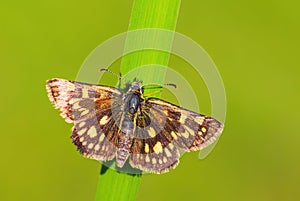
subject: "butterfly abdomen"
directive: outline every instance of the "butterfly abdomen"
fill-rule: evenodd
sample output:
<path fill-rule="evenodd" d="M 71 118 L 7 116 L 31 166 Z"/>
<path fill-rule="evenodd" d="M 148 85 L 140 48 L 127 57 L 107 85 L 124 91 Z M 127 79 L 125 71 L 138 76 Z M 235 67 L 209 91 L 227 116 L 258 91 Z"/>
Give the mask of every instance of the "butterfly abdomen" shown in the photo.
<path fill-rule="evenodd" d="M 128 115 L 124 115 L 124 120 L 121 126 L 120 132 L 118 138 L 118 143 L 116 161 L 117 166 L 121 168 L 125 163 L 129 155 L 129 150 L 132 144 L 132 140 L 134 127 L 132 120 L 132 118 Z"/>

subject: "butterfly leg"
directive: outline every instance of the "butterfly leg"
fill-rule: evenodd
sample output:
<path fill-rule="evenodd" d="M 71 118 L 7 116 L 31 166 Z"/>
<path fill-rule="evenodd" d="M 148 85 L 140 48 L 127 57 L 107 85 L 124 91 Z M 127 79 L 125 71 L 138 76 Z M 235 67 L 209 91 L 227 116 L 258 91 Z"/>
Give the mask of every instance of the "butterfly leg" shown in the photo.
<path fill-rule="evenodd" d="M 146 94 L 142 95 L 145 97 L 148 97 L 158 93 L 161 93 L 163 91 L 161 90 L 155 90 L 157 91 L 150 92 Z"/>

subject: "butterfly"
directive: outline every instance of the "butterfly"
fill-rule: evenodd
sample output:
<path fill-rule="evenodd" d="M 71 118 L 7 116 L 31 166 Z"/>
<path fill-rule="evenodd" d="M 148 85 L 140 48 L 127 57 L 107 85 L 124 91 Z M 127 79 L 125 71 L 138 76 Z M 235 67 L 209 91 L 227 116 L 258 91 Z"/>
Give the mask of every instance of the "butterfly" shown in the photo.
<path fill-rule="evenodd" d="M 143 94 L 144 88 L 141 81 L 135 79 L 130 83 L 126 89 L 122 89 L 109 86 L 90 84 L 56 78 L 47 81 L 46 87 L 50 101 L 61 111 L 61 115 L 66 122 L 74 124 L 71 137 L 73 142 L 83 156 L 103 162 L 115 159 L 117 167 L 122 168 L 127 160 L 131 166 L 145 172 L 158 173 L 164 173 L 177 166 L 179 162 L 180 152 L 186 152 L 200 150 L 213 143 L 219 136 L 222 132 L 224 125 L 215 118 L 197 113 L 157 98 L 145 97 Z"/>

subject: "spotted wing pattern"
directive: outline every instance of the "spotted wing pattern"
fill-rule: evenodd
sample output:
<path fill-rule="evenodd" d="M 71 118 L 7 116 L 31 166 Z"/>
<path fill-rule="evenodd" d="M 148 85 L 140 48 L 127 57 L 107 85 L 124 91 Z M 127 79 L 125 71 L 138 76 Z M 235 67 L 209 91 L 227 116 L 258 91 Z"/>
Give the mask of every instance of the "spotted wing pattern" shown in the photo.
<path fill-rule="evenodd" d="M 156 98 L 145 99 L 140 97 L 141 101 L 135 114 L 127 114 L 126 119 L 124 110 L 127 106 L 122 98 L 124 94 L 118 89 L 111 87 L 99 85 L 95 85 L 59 79 L 52 79 L 47 81 L 47 89 L 49 98 L 56 108 L 60 109 L 62 117 L 69 123 L 74 124 L 71 138 L 79 151 L 86 157 L 102 161 L 111 160 L 117 156 L 117 162 L 120 157 L 127 161 L 126 152 L 122 151 L 123 146 L 130 152 L 129 164 L 134 167 L 147 172 L 158 173 L 166 172 L 170 169 L 175 167 L 179 163 L 180 151 L 186 152 L 199 150 L 204 148 L 215 141 L 221 133 L 223 129 L 223 124 L 211 117 L 199 114 L 180 107 Z M 129 130 L 130 126 L 125 126 L 126 130 L 121 131 L 120 127 L 124 122 L 124 117 L 128 122 L 128 118 L 132 119 L 134 126 L 134 130 Z M 122 167 L 123 163 L 118 166 Z"/>
<path fill-rule="evenodd" d="M 139 127 L 137 126 L 135 134 L 137 136 L 133 139 L 133 143 L 131 149 L 131 156 L 129 162 L 131 166 L 147 172 L 158 173 L 156 174 L 167 172 L 170 168 L 174 168 L 178 165 L 179 161 L 179 151 L 177 147 L 167 138 L 167 131 L 158 127 L 161 125 L 154 124 L 150 124 L 146 127 Z M 156 118 L 160 118 L 157 115 Z M 154 120 L 151 121 L 154 122 Z"/>
<path fill-rule="evenodd" d="M 174 167 L 179 163 L 179 150 L 188 152 L 202 149 L 214 142 L 221 133 L 223 129 L 223 124 L 211 117 L 199 114 L 177 106 L 159 99 L 153 98 L 145 99 L 145 104 L 141 106 L 141 112 L 137 117 L 137 122 L 136 137 L 132 146 L 130 162 L 132 166 L 148 172 L 159 173 L 165 172 Z"/>
<path fill-rule="evenodd" d="M 121 114 L 119 112 L 118 108 L 120 108 L 122 92 L 115 88 L 105 86 L 88 84 L 61 79 L 52 79 L 47 81 L 46 89 L 47 88 L 49 98 L 56 108 L 60 109 L 62 117 L 69 123 L 74 123 L 73 131 L 71 137 L 78 150 L 86 157 L 104 161 L 113 159 L 115 157 L 117 140 L 118 126 Z M 114 111 L 114 115 L 112 115 L 112 111 Z"/>

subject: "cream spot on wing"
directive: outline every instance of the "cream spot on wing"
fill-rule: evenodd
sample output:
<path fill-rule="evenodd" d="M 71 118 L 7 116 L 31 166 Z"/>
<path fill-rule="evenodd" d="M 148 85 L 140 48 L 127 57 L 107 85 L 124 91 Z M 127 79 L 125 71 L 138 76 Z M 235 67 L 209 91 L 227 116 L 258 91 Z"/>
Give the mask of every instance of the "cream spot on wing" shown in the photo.
<path fill-rule="evenodd" d="M 90 128 L 87 133 L 92 139 L 94 137 L 97 136 L 97 132 L 95 126 L 94 126 L 90 127 Z"/>
<path fill-rule="evenodd" d="M 79 101 L 74 104 L 73 105 L 73 109 L 79 109 L 80 108 Z"/>
<path fill-rule="evenodd" d="M 197 116 L 195 119 L 195 120 L 198 124 L 202 125 L 205 118 L 201 116 Z"/>
<path fill-rule="evenodd" d="M 84 140 L 84 137 L 82 137 L 78 140 L 81 142 L 85 141 Z"/>
<path fill-rule="evenodd" d="M 202 136 L 200 135 L 204 134 L 200 131 L 198 131 L 198 135 Z"/>
<path fill-rule="evenodd" d="M 81 116 L 83 116 L 89 113 L 89 110 L 88 109 L 84 109 L 82 113 L 81 112 Z"/>
<path fill-rule="evenodd" d="M 164 155 L 163 160 L 163 162 L 166 163 L 167 161 L 167 159 Z"/>
<path fill-rule="evenodd" d="M 176 140 L 177 140 L 177 136 L 174 131 L 171 131 L 171 136 Z"/>
<path fill-rule="evenodd" d="M 171 157 L 172 155 L 170 151 L 166 148 L 164 149 L 166 150 L 164 150 L 166 154 L 167 157 Z"/>
<path fill-rule="evenodd" d="M 74 99 L 72 98 L 71 98 L 68 103 L 71 105 L 74 103 Z"/>
<path fill-rule="evenodd" d="M 99 139 L 99 142 L 102 142 L 104 139 L 105 135 L 103 134 L 102 134 Z"/>
<path fill-rule="evenodd" d="M 106 124 L 109 120 L 109 119 L 107 115 L 106 115 L 102 117 L 100 121 L 99 120 L 100 125 L 102 125 Z"/>
<path fill-rule="evenodd" d="M 190 134 L 193 136 L 194 136 L 194 131 L 190 128 L 187 126 L 185 127 L 186 129 L 189 133 Z"/>
<path fill-rule="evenodd" d="M 144 148 L 145 152 L 145 153 L 149 153 L 149 145 L 146 143 Z"/>
<path fill-rule="evenodd" d="M 98 143 L 94 148 L 95 151 L 98 151 L 100 149 L 100 145 Z"/>
<path fill-rule="evenodd" d="M 81 122 L 79 125 L 80 128 L 84 126 L 86 123 L 87 122 Z"/>
<path fill-rule="evenodd" d="M 82 144 L 84 147 L 87 143 L 87 141 L 84 141 Z"/>
<path fill-rule="evenodd" d="M 86 88 L 82 88 L 82 98 L 89 98 L 88 91 L 88 89 Z"/>
<path fill-rule="evenodd" d="M 206 131 L 207 131 L 205 127 L 202 127 L 201 129 L 204 134 Z"/>
<path fill-rule="evenodd" d="M 80 130 L 76 133 L 80 136 L 83 135 L 86 131 L 87 129 L 88 128 L 84 128 Z"/>
<path fill-rule="evenodd" d="M 179 121 L 181 124 L 185 124 L 184 123 L 187 117 L 185 116 L 187 115 L 181 114 Z"/>
<path fill-rule="evenodd" d="M 150 159 L 148 155 L 146 155 L 145 160 L 146 162 L 150 162 Z"/>
<path fill-rule="evenodd" d="M 174 146 L 171 142 L 169 145 L 169 147 L 172 151 L 174 147 Z"/>
<path fill-rule="evenodd" d="M 149 136 L 151 137 L 155 137 L 156 135 L 156 133 L 154 129 L 152 128 L 154 127 L 150 127 L 148 131 Z"/>
<path fill-rule="evenodd" d="M 78 110 L 78 111 L 82 112 L 83 111 L 87 109 L 83 107 L 79 107 Z"/>
<path fill-rule="evenodd" d="M 190 137 L 189 136 L 189 135 L 188 131 L 183 132 L 185 133 L 181 133 L 182 136 L 186 138 Z"/>
<path fill-rule="evenodd" d="M 153 149 L 156 154 L 160 153 L 161 151 L 162 153 L 162 146 L 161 142 L 158 141 L 154 146 Z"/>
<path fill-rule="evenodd" d="M 155 164 L 157 163 L 157 160 L 154 158 L 152 158 L 152 163 Z"/>
<path fill-rule="evenodd" d="M 91 143 L 88 145 L 88 149 L 92 149 L 94 145 L 95 144 Z"/>
<path fill-rule="evenodd" d="M 162 164 L 162 160 L 160 159 L 158 160 L 159 164 Z"/>

